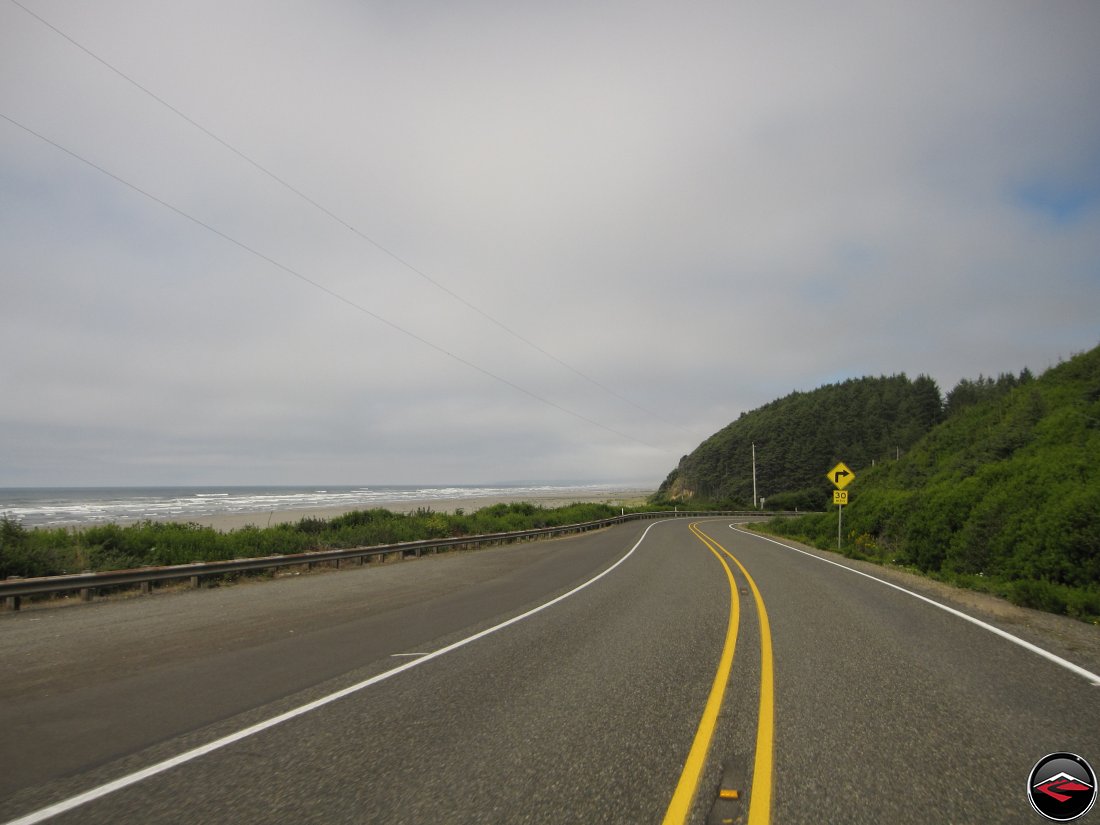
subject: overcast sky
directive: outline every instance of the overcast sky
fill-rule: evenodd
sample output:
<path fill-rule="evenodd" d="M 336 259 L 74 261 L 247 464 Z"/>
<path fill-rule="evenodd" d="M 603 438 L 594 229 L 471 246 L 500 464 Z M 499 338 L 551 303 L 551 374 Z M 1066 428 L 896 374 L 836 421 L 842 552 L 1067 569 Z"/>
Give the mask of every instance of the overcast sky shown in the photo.
<path fill-rule="evenodd" d="M 1100 10 L 1098 2 L 769 3 L 403 2 L 28 0 L 0 0 L 0 423 L 0 485 L 487 483 L 524 480 L 659 483 L 682 455 L 739 415 L 785 394 L 864 374 L 928 373 L 946 393 L 960 378 L 1047 367 L 1100 343 Z"/>

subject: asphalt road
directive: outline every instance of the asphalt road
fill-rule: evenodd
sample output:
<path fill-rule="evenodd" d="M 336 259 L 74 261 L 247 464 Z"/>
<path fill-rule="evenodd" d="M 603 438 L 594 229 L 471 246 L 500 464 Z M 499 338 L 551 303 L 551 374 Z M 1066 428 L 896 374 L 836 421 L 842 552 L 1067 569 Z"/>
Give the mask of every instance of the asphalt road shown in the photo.
<path fill-rule="evenodd" d="M 12 821 L 127 776 L 123 786 L 49 818 L 54 823 L 661 822 L 685 776 L 693 743 L 703 737 L 703 762 L 687 808 L 688 821 L 859 822 L 1039 822 L 1023 791 L 1032 764 L 1048 752 L 1074 750 L 1100 768 L 1100 688 L 1082 676 L 904 592 L 708 519 L 698 525 L 711 547 L 681 520 L 652 524 L 637 523 L 573 538 L 267 582 L 0 616 L 0 822 Z M 273 725 L 264 722 L 350 687 L 355 691 Z M 259 727 L 200 756 L 192 750 Z M 706 722 L 706 707 L 718 684 L 715 719 Z M 737 791 L 738 799 L 717 799 L 720 790 Z M 1088 654 L 1078 664 L 1097 671 Z M 772 795 L 766 810 L 752 802 Z M 169 768 L 163 761 L 192 754 Z"/>

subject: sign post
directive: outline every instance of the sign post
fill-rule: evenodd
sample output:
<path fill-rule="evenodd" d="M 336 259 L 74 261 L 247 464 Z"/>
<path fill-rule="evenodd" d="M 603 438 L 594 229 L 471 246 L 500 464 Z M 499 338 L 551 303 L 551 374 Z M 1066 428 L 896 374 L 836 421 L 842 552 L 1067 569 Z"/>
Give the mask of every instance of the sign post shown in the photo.
<path fill-rule="evenodd" d="M 826 475 L 836 488 L 833 494 L 833 503 L 838 506 L 838 537 L 837 550 L 841 552 L 843 507 L 848 503 L 848 493 L 844 488 L 854 480 L 855 474 L 841 461 Z"/>

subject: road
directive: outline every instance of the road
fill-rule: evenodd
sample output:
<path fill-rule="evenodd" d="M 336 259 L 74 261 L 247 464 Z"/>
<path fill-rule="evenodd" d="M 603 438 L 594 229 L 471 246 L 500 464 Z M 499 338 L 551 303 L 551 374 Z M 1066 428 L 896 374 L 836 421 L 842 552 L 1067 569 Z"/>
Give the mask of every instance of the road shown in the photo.
<path fill-rule="evenodd" d="M 0 767 L 0 822 L 110 823 L 735 822 L 1037 822 L 1023 791 L 1032 765 L 1050 751 L 1073 750 L 1100 767 L 1100 689 L 1087 677 L 916 597 L 832 563 L 733 528 L 725 519 L 630 524 L 577 537 L 280 580 L 0 615 Z M 1068 650 L 1065 641 L 1004 620 L 1001 625 L 1097 673 L 1095 649 Z"/>

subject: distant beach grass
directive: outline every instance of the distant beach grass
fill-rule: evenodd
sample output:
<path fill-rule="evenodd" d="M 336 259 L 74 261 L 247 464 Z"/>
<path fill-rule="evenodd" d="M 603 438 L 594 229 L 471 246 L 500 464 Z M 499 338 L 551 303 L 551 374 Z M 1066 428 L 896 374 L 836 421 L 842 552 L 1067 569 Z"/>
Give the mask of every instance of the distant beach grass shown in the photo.
<path fill-rule="evenodd" d="M 439 512 L 423 507 L 404 513 L 381 508 L 351 511 L 328 519 L 311 516 L 262 528 L 252 525 L 226 531 L 194 523 L 147 521 L 123 525 L 107 524 L 76 528 L 26 528 L 10 517 L 0 517 L 0 579 L 12 576 L 32 577 L 267 556 L 320 550 L 370 546 L 437 538 L 459 537 L 589 522 L 629 512 L 661 509 L 642 504 L 632 507 L 590 502 L 578 502 L 549 508 L 530 502 L 497 503 L 466 514 L 462 507 L 452 512 Z"/>

